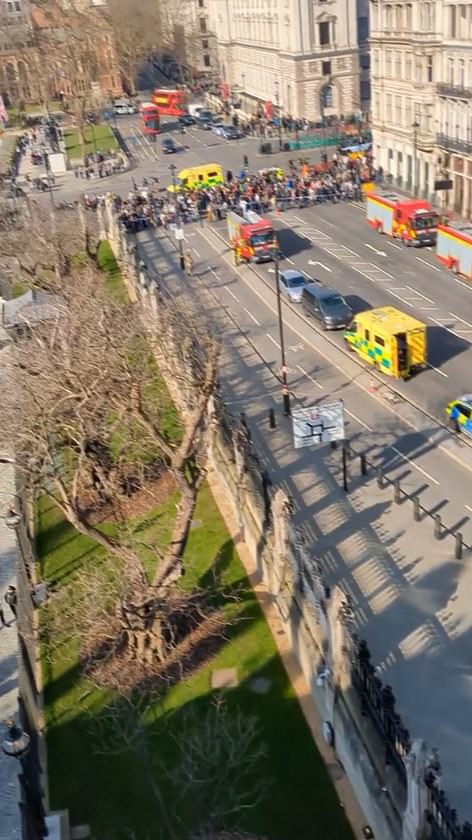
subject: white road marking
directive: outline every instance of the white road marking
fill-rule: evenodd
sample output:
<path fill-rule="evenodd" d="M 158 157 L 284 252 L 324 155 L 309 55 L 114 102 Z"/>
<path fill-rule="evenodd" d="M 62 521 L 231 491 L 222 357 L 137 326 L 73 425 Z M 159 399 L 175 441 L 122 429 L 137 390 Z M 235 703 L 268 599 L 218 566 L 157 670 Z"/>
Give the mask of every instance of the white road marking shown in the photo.
<path fill-rule="evenodd" d="M 441 269 L 436 266 L 433 265 L 421 258 L 422 257 L 417 256 L 416 259 L 421 262 L 425 265 L 431 269 L 437 271 L 438 273 Z"/>
<path fill-rule="evenodd" d="M 421 311 L 437 311 L 438 309 L 438 307 L 434 307 L 419 307 L 417 308 Z"/>
<path fill-rule="evenodd" d="M 403 297 L 392 290 L 387 288 L 386 291 L 390 294 L 394 296 L 401 301 L 412 308 L 413 308 L 413 304 L 408 300 Z"/>
<path fill-rule="evenodd" d="M 319 217 L 319 221 L 326 225 L 331 227 L 332 228 L 338 228 L 338 225 L 336 225 L 333 223 L 323 218 Z"/>
<path fill-rule="evenodd" d="M 449 314 L 466 325 L 472 328 L 472 323 L 469 322 L 465 320 L 460 316 L 459 316 L 452 312 L 449 312 Z"/>
<path fill-rule="evenodd" d="M 406 285 L 406 288 L 410 289 L 415 295 L 420 297 L 427 301 L 428 302 L 434 304 L 435 302 L 421 293 L 415 289 L 408 285 Z"/>
<path fill-rule="evenodd" d="M 370 244 L 368 243 L 364 243 L 365 247 L 373 251 L 378 255 L 381 256 L 385 257 L 388 255 L 383 251 L 379 250 Z"/>
<path fill-rule="evenodd" d="M 279 350 L 280 348 L 280 344 L 268 333 L 266 333 L 266 335 L 273 343 Z"/>
<path fill-rule="evenodd" d="M 435 366 L 429 363 L 426 363 L 428 367 L 436 372 L 440 375 L 444 377 L 444 378 L 448 378 L 448 374 L 435 367 Z"/>
<path fill-rule="evenodd" d="M 332 270 L 321 262 L 317 261 L 309 260 L 308 265 L 315 266 L 319 266 L 321 267 L 328 272 L 331 273 Z"/>
<path fill-rule="evenodd" d="M 389 448 L 396 453 L 396 454 L 407 462 L 421 473 L 429 480 L 438 486 L 440 485 L 440 482 L 433 477 L 424 470 L 419 466 L 412 460 L 405 455 L 394 446 L 390 446 Z"/>
<path fill-rule="evenodd" d="M 295 215 L 294 215 L 293 219 L 294 218 L 302 224 L 302 225 L 306 225 L 307 224 L 306 220 L 303 219 Z"/>
<path fill-rule="evenodd" d="M 357 422 L 366 429 L 371 432 L 373 432 L 373 429 L 359 417 L 345 407 L 344 408 L 345 412 Z"/>
<path fill-rule="evenodd" d="M 463 338 L 468 331 L 466 330 L 456 331 L 445 325 L 450 319 L 443 316 L 438 316 L 443 320 L 440 320 L 431 316 L 427 316 L 432 321 L 456 337 Z"/>
<path fill-rule="evenodd" d="M 197 258 L 201 258 L 201 256 L 197 249 L 195 248 L 192 249 L 197 257 Z"/>
<path fill-rule="evenodd" d="M 225 286 L 226 291 L 232 296 L 234 300 L 239 301 L 239 299 L 229 287 Z"/>
<path fill-rule="evenodd" d="M 294 265 L 294 261 L 291 259 L 287 257 L 284 257 L 287 262 L 293 265 Z"/>
<path fill-rule="evenodd" d="M 467 510 L 472 513 L 472 507 L 466 504 L 464 506 L 466 510 Z"/>
<path fill-rule="evenodd" d="M 313 377 L 306 371 L 305 371 L 303 367 L 299 365 L 297 365 L 297 369 L 304 375 L 317 387 L 321 390 L 323 390 L 323 386 Z"/>
<path fill-rule="evenodd" d="M 404 250 L 403 249 L 401 246 L 396 243 L 389 241 L 387 241 L 387 244 L 390 245 L 390 246 L 400 250 Z"/>
<path fill-rule="evenodd" d="M 260 323 L 254 315 L 246 308 L 244 308 L 245 312 L 246 312 L 256 325 L 260 326 Z"/>

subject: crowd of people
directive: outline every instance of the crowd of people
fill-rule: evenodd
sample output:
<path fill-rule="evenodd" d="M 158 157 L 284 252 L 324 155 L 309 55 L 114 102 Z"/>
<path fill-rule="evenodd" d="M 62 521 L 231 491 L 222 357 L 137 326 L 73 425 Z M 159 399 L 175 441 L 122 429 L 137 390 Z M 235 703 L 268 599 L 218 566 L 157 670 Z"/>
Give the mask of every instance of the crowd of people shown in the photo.
<path fill-rule="evenodd" d="M 101 179 L 125 171 L 127 165 L 124 156 L 119 152 L 110 151 L 106 152 L 96 152 L 85 155 L 83 165 L 74 167 L 74 173 L 75 177 L 89 180 L 97 178 Z"/>
<path fill-rule="evenodd" d="M 346 155 L 335 154 L 332 159 L 321 164 L 309 164 L 302 160 L 290 161 L 286 172 L 275 168 L 252 172 L 245 168 L 238 173 L 227 171 L 224 184 L 196 190 L 185 190 L 174 195 L 161 186 L 158 179 L 149 180 L 144 177 L 141 187 L 133 182 L 133 188 L 125 199 L 116 196 L 116 206 L 121 222 L 128 230 L 137 231 L 149 226 L 162 226 L 179 225 L 205 218 L 210 222 L 224 218 L 230 209 L 244 214 L 249 208 L 261 214 L 272 212 L 278 213 L 294 207 L 298 208 L 328 202 L 336 203 L 340 201 L 362 201 L 365 184 L 382 179 L 382 171 L 375 172 L 368 156 L 352 158 Z"/>

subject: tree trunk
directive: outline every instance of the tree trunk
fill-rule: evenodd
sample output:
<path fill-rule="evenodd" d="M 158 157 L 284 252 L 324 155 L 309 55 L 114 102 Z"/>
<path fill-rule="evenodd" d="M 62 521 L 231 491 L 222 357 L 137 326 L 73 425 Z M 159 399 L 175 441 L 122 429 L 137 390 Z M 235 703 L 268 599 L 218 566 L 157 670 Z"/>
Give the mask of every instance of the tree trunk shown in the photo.
<path fill-rule="evenodd" d="M 177 509 L 169 545 L 163 559 L 158 565 L 153 582 L 155 587 L 162 589 L 172 584 L 182 573 L 182 560 L 188 540 L 192 520 L 196 504 L 199 486 L 196 484 L 192 486 L 187 485 L 187 489 L 183 490 Z"/>

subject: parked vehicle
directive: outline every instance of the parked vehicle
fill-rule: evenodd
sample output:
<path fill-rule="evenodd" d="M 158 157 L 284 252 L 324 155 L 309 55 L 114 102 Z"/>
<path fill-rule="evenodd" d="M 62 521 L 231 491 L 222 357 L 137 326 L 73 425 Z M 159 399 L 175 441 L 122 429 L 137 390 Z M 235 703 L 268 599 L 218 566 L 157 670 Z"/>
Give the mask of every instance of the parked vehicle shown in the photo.
<path fill-rule="evenodd" d="M 113 104 L 113 110 L 116 115 L 126 115 L 133 114 L 137 113 L 137 106 L 133 103 L 126 100 L 116 100 Z"/>
<path fill-rule="evenodd" d="M 265 262 L 273 259 L 278 247 L 276 236 L 271 222 L 262 218 L 253 211 L 247 211 L 244 218 L 232 210 L 227 216 L 228 236 L 232 246 L 236 266 L 242 262 Z"/>
<path fill-rule="evenodd" d="M 436 247 L 436 256 L 440 262 L 455 273 L 463 276 L 472 281 L 472 224 L 465 222 L 449 222 L 451 223 L 438 225 Z"/>
<path fill-rule="evenodd" d="M 296 303 L 300 303 L 302 298 L 302 293 L 304 288 L 308 282 L 304 275 L 297 271 L 298 270 L 288 269 L 280 272 L 280 284 L 282 292 L 286 295 L 291 302 Z"/>
<path fill-rule="evenodd" d="M 189 114 L 184 114 L 179 117 L 178 121 L 181 126 L 185 126 L 194 125 L 196 124 L 196 119 L 193 115 Z"/>
<path fill-rule="evenodd" d="M 226 128 L 224 124 L 220 123 L 213 123 L 211 126 L 211 132 L 218 136 L 223 136 L 224 134 L 225 128 Z"/>
<path fill-rule="evenodd" d="M 305 286 L 302 291 L 301 301 L 304 313 L 309 317 L 313 318 L 326 330 L 344 329 L 350 325 L 352 319 L 353 311 L 344 298 L 337 290 L 319 285 L 314 282 Z"/>
<path fill-rule="evenodd" d="M 364 311 L 357 314 L 344 335 L 348 347 L 355 352 L 364 360 L 375 366 L 379 371 L 399 379 L 409 379 L 414 372 L 425 367 L 427 363 L 427 328 L 425 324 L 391 306 Z"/>
<path fill-rule="evenodd" d="M 245 136 L 242 131 L 238 128 L 234 126 L 228 126 L 223 127 L 222 135 L 228 140 L 235 140 L 240 139 Z"/>
<path fill-rule="evenodd" d="M 214 122 L 214 116 L 211 111 L 206 109 L 202 109 L 199 113 L 197 117 L 197 126 L 205 130 L 210 130 Z"/>
<path fill-rule="evenodd" d="M 367 221 L 377 232 L 401 239 L 406 246 L 413 246 L 434 245 L 436 241 L 437 227 L 440 219 L 429 202 L 425 200 L 407 198 L 394 193 L 371 193 L 366 196 L 367 214 Z"/>

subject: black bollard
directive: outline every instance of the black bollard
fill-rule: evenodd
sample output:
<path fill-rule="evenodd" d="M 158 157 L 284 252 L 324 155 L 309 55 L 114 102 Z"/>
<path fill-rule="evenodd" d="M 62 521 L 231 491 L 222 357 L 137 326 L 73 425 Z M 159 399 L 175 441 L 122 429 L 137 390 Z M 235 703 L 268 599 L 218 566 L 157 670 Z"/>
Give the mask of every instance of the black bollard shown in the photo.
<path fill-rule="evenodd" d="M 362 476 L 366 476 L 367 474 L 367 464 L 366 457 L 364 453 L 360 453 L 360 471 Z"/>
<path fill-rule="evenodd" d="M 413 496 L 413 518 L 415 522 L 419 522 L 421 518 L 420 509 L 420 500 L 419 496 L 415 496 L 414 498 Z"/>
<path fill-rule="evenodd" d="M 434 533 L 435 539 L 440 540 L 442 536 L 442 524 L 441 517 L 438 513 L 434 517 Z"/>
<path fill-rule="evenodd" d="M 379 469 L 381 468 L 377 469 L 377 486 L 381 489 L 383 489 L 383 473 L 381 469 Z"/>
<path fill-rule="evenodd" d="M 273 408 L 269 409 L 269 428 L 271 429 L 275 429 L 276 425 L 275 412 Z"/>
<path fill-rule="evenodd" d="M 462 559 L 463 553 L 463 534 L 459 532 L 455 534 L 455 559 L 459 560 Z"/>
<path fill-rule="evenodd" d="M 394 488 L 394 501 L 397 505 L 401 503 L 401 492 L 400 481 L 397 479 L 395 479 L 393 484 Z"/>
<path fill-rule="evenodd" d="M 330 447 L 332 450 L 336 450 L 337 448 L 337 442 L 338 441 L 334 440 L 330 442 Z"/>

